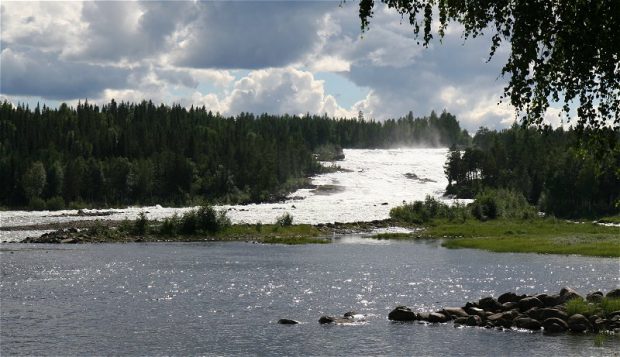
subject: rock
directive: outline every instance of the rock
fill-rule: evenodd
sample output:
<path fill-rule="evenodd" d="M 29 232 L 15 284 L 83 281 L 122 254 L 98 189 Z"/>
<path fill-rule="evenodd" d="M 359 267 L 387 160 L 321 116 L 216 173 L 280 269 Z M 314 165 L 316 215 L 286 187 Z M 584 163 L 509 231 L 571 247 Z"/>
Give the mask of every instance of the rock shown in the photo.
<path fill-rule="evenodd" d="M 449 316 L 452 318 L 465 317 L 469 316 L 469 315 L 464 309 L 457 307 L 446 307 L 440 312 L 444 314 L 444 315 Z"/>
<path fill-rule="evenodd" d="M 575 314 L 571 316 L 570 316 L 567 321 L 568 327 L 571 331 L 576 332 L 583 332 L 588 330 L 591 329 L 591 325 L 588 319 L 584 316 L 580 314 Z"/>
<path fill-rule="evenodd" d="M 540 300 L 535 297 L 527 297 L 523 299 L 521 299 L 518 303 L 519 309 L 522 311 L 526 311 L 534 307 L 541 307 L 544 305 L 543 304 Z"/>
<path fill-rule="evenodd" d="M 599 318 L 595 320 L 593 324 L 593 328 L 597 331 L 602 331 L 607 330 L 608 321 L 605 319 Z"/>
<path fill-rule="evenodd" d="M 466 319 L 465 325 L 470 326 L 481 326 L 483 322 L 480 316 L 477 315 L 467 316 Z M 460 318 L 465 318 L 464 316 Z"/>
<path fill-rule="evenodd" d="M 409 308 L 405 306 L 398 306 L 388 314 L 388 319 L 394 321 L 414 321 L 418 319 L 418 315 Z"/>
<path fill-rule="evenodd" d="M 568 319 L 568 315 L 563 311 L 558 309 L 552 308 L 543 308 L 545 309 L 540 309 L 539 312 L 538 318 L 541 322 L 549 318 L 558 318 L 565 321 Z"/>
<path fill-rule="evenodd" d="M 620 298 L 620 288 L 616 288 L 608 292 L 606 295 L 607 298 Z"/>
<path fill-rule="evenodd" d="M 503 307 L 498 301 L 491 297 L 487 297 L 480 299 L 478 302 L 478 307 L 479 307 L 487 311 L 498 312 L 498 311 L 502 311 Z"/>
<path fill-rule="evenodd" d="M 609 319 L 613 319 L 617 316 L 620 316 L 620 310 L 616 311 L 614 311 L 608 314 L 607 313 L 607 318 Z"/>
<path fill-rule="evenodd" d="M 482 320 L 486 320 L 486 315 L 485 311 L 479 308 L 474 307 L 470 307 L 466 309 L 465 310 L 468 315 L 475 315 L 481 317 Z"/>
<path fill-rule="evenodd" d="M 497 300 L 500 304 L 503 304 L 509 302 L 517 302 L 523 298 L 527 296 L 525 295 L 517 295 L 516 293 L 512 292 L 508 292 L 499 296 Z"/>
<path fill-rule="evenodd" d="M 491 322 L 494 322 L 499 320 L 503 318 L 504 314 L 505 313 L 497 313 L 487 317 L 487 320 Z"/>
<path fill-rule="evenodd" d="M 537 320 L 530 318 L 526 317 L 524 318 L 518 318 L 514 320 L 514 325 L 519 328 L 531 330 L 540 330 L 542 326 L 540 322 Z"/>
<path fill-rule="evenodd" d="M 281 319 L 276 323 L 281 324 L 290 325 L 299 324 L 299 322 L 295 320 L 287 319 Z"/>
<path fill-rule="evenodd" d="M 466 325 L 467 321 L 468 321 L 469 317 L 459 317 L 455 319 L 454 322 L 455 325 Z"/>
<path fill-rule="evenodd" d="M 560 299 L 561 303 L 564 303 L 570 300 L 575 299 L 582 299 L 583 301 L 583 297 L 574 290 L 570 288 L 566 287 L 565 287 L 561 289 L 560 294 Z"/>
<path fill-rule="evenodd" d="M 518 307 L 518 302 L 505 302 L 507 303 L 503 303 L 502 306 L 504 311 L 508 311 Z"/>
<path fill-rule="evenodd" d="M 328 316 L 321 316 L 319 320 L 319 323 L 322 324 L 327 324 L 334 323 L 336 319 L 334 317 Z"/>
<path fill-rule="evenodd" d="M 428 318 L 428 322 L 435 323 L 444 323 L 448 321 L 449 320 L 447 316 L 441 313 L 437 312 L 433 312 L 429 314 Z"/>
<path fill-rule="evenodd" d="M 417 318 L 418 320 L 427 321 L 429 320 L 430 313 L 426 312 L 419 312 L 421 313 L 417 313 Z"/>
<path fill-rule="evenodd" d="M 589 302 L 596 302 L 594 303 L 601 302 L 603 299 L 603 293 L 599 291 L 591 293 L 587 295 L 586 296 L 586 300 Z"/>
<path fill-rule="evenodd" d="M 342 315 L 346 318 L 354 318 L 355 314 L 356 315 L 358 314 L 354 311 L 350 311 L 343 314 L 345 315 Z"/>
<path fill-rule="evenodd" d="M 562 303 L 562 301 L 560 295 L 556 294 L 552 295 L 547 295 L 541 298 L 539 298 L 545 307 L 552 307 Z"/>
<path fill-rule="evenodd" d="M 67 244 L 74 244 L 78 242 L 78 240 L 74 238 L 67 238 L 60 240 L 60 243 Z"/>
<path fill-rule="evenodd" d="M 544 320 L 542 324 L 543 327 L 545 332 L 550 333 L 557 333 L 564 332 L 569 329 L 568 328 L 568 324 L 564 321 L 558 318 L 549 318 L 545 320 Z"/>

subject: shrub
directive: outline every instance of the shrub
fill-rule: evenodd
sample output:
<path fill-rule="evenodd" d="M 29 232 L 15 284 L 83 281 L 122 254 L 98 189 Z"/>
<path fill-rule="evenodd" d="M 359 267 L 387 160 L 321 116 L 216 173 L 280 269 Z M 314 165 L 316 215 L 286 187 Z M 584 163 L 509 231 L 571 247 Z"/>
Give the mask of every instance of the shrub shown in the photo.
<path fill-rule="evenodd" d="M 530 219 L 537 216 L 536 208 L 530 205 L 522 194 L 514 191 L 499 189 L 501 190 L 487 190 L 477 195 L 475 200 L 471 205 L 471 214 L 479 220 L 491 220 L 499 218 Z"/>
<path fill-rule="evenodd" d="M 38 197 L 34 197 L 29 200 L 28 208 L 31 210 L 37 211 L 41 211 L 46 209 L 46 204 L 44 200 Z"/>
<path fill-rule="evenodd" d="M 179 219 L 176 213 L 173 216 L 169 218 L 165 218 L 162 222 L 159 228 L 159 233 L 163 235 L 166 235 L 173 236 L 177 235 L 179 226 Z"/>
<path fill-rule="evenodd" d="M 180 226 L 179 233 L 187 235 L 192 234 L 196 234 L 200 232 L 205 232 L 214 233 L 222 230 L 231 225 L 230 219 L 226 215 L 226 211 L 217 212 L 212 206 L 204 206 L 196 210 L 189 211 L 182 216 L 180 220 Z"/>
<path fill-rule="evenodd" d="M 283 216 L 278 217 L 276 221 L 276 225 L 283 227 L 291 226 L 293 222 L 293 216 L 287 212 L 282 215 Z"/>
<path fill-rule="evenodd" d="M 59 210 L 63 210 L 65 207 L 65 202 L 63 198 L 59 196 L 56 196 L 49 199 L 46 204 L 48 210 L 53 211 Z"/>
<path fill-rule="evenodd" d="M 149 225 L 149 221 L 145 213 L 141 212 L 139 215 L 138 219 L 135 220 L 132 229 L 132 233 L 136 235 L 145 235 L 148 231 Z"/>
<path fill-rule="evenodd" d="M 428 195 L 424 201 L 417 201 L 393 208 L 390 211 L 390 217 L 393 219 L 409 223 L 420 224 L 426 223 L 437 218 L 444 218 L 450 220 L 456 220 L 465 221 L 468 215 L 467 211 L 464 205 L 457 203 L 451 206 L 438 200 Z"/>

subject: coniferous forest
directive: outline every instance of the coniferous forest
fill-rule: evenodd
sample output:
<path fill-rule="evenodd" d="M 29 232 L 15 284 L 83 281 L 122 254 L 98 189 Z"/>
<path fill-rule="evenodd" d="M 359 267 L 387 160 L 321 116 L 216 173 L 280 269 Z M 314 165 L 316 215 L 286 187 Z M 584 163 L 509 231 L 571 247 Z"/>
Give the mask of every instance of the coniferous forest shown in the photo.
<path fill-rule="evenodd" d="M 406 145 L 431 146 L 466 146 L 472 139 L 459 125 L 455 117 L 446 112 L 415 119 L 412 114 L 402 118 L 383 122 L 367 121 L 363 119 L 336 119 L 325 116 L 289 116 L 241 114 L 235 117 L 224 117 L 205 108 L 157 105 L 144 101 L 140 103 L 117 103 L 113 101 L 100 107 L 86 101 L 72 108 L 63 103 L 59 108 L 16 106 L 4 101 L 0 108 L 0 206 L 35 209 L 61 209 L 67 207 L 102 207 L 157 204 L 168 205 L 186 205 L 216 202 L 240 203 L 273 200 L 301 185 L 303 178 L 323 170 L 315 153 L 330 148 L 381 148 Z"/>
<path fill-rule="evenodd" d="M 548 127 L 542 129 L 514 126 L 498 132 L 482 128 L 475 134 L 471 146 L 463 150 L 451 148 L 444 170 L 449 181 L 447 193 L 463 198 L 473 198 L 478 194 L 490 189 L 506 189 L 519 193 L 542 211 L 560 217 L 596 217 L 620 212 L 620 132 L 611 128 L 593 129 L 552 129 Z"/>

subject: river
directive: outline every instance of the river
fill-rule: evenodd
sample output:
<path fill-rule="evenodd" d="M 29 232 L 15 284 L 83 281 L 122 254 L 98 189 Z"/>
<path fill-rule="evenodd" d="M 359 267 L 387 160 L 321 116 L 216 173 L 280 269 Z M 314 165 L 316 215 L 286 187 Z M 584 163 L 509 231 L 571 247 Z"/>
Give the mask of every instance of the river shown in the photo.
<path fill-rule="evenodd" d="M 450 324 L 429 325 L 392 323 L 386 319 L 389 311 L 400 303 L 418 310 L 431 310 L 446 306 L 461 306 L 466 301 L 510 291 L 521 293 L 557 292 L 566 285 L 585 293 L 597 290 L 606 291 L 620 285 L 620 266 L 617 259 L 527 254 L 501 254 L 472 250 L 448 250 L 436 242 L 409 242 L 383 241 L 349 235 L 334 238 L 334 244 L 297 246 L 265 245 L 234 242 L 227 243 L 52 245 L 0 244 L 0 355 L 468 355 L 615 355 L 620 348 L 618 335 L 601 340 L 592 335 L 546 336 L 539 332 L 502 331 L 473 328 L 455 328 Z M 307 189 L 294 192 L 285 203 L 222 207 L 235 222 L 271 222 L 285 211 L 293 214 L 295 221 L 310 223 L 360 221 L 387 218 L 390 208 L 407 201 L 424 198 L 428 194 L 441 198 L 446 183 L 443 172 L 446 149 L 402 149 L 394 150 L 345 150 L 346 159 L 338 164 L 346 171 L 314 177 L 314 184 L 327 187 L 315 191 Z M 50 212 L 0 212 L 0 224 L 15 226 L 81 219 L 131 219 L 144 210 L 154 220 L 187 210 L 157 207 L 104 210 L 109 215 L 82 217 L 76 211 Z M 347 326 L 326 326 L 317 324 L 321 314 L 338 315 L 351 310 L 367 316 L 365 322 Z M 4 231 L 1 240 L 17 240 L 21 234 L 34 234 L 38 232 Z M 290 318 L 303 322 L 294 326 L 277 325 L 279 318 Z"/>
<path fill-rule="evenodd" d="M 619 284 L 617 259 L 527 254 L 498 254 L 472 250 L 447 250 L 434 243 L 394 242 L 344 237 L 329 245 L 284 246 L 242 243 L 112 244 L 58 246 L 10 244 L 0 250 L 2 277 L 0 285 L 1 308 L 0 355 L 371 355 L 502 355 L 553 356 L 614 355 L 620 347 L 618 336 L 611 336 L 598 345 L 594 335 L 574 335 L 546 336 L 539 332 L 500 331 L 477 328 L 455 328 L 450 324 L 429 325 L 393 323 L 387 320 L 387 313 L 397 305 L 404 304 L 420 310 L 435 309 L 445 306 L 462 306 L 464 302 L 509 291 L 520 293 L 557 292 L 565 285 L 584 293 L 597 290 L 605 291 Z M 318 325 L 318 318 L 325 314 L 341 314 L 351 310 L 366 315 L 367 322 L 349 326 Z M 299 319 L 303 324 L 291 326 L 276 324 L 279 318 Z"/>
<path fill-rule="evenodd" d="M 451 203 L 451 199 L 443 197 L 447 183 L 443 167 L 448 149 L 403 148 L 388 150 L 344 149 L 345 159 L 334 163 L 344 170 L 313 177 L 312 182 L 318 188 L 310 189 L 301 189 L 291 193 L 286 201 L 280 203 L 218 206 L 219 210 L 226 210 L 233 223 L 272 223 L 286 211 L 294 217 L 294 223 L 319 223 L 369 221 L 388 218 L 390 208 L 400 205 L 405 201 L 423 200 L 428 194 Z M 147 207 L 131 207 L 119 209 L 83 210 L 87 215 L 80 216 L 76 210 L 30 212 L 26 211 L 0 211 L 0 226 L 22 226 L 58 222 L 101 219 L 110 220 L 134 219 L 143 211 L 149 219 L 160 219 L 188 211 L 193 207 L 181 208 L 162 207 L 158 205 Z M 44 233 L 40 231 L 0 231 L 0 241 L 13 241 Z"/>

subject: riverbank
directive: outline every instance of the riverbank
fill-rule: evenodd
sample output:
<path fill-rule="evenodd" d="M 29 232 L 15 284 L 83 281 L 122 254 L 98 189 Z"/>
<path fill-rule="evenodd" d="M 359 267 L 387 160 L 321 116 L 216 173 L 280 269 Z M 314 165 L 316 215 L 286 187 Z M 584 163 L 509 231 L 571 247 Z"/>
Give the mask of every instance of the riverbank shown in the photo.
<path fill-rule="evenodd" d="M 470 248 L 498 252 L 553 254 L 573 254 L 587 256 L 610 257 L 620 257 L 620 228 L 615 226 L 606 226 L 590 222 L 572 222 L 549 218 L 535 218 L 530 220 L 504 219 L 487 221 L 469 220 L 458 222 L 442 219 L 432 221 L 421 226 L 412 225 L 388 219 L 369 222 L 343 223 L 333 223 L 313 225 L 305 224 L 243 224 L 225 225 L 213 231 L 198 230 L 182 233 L 182 228 L 166 227 L 166 222 L 148 221 L 139 226 L 139 220 L 129 221 L 83 221 L 29 226 L 29 230 L 56 230 L 38 237 L 31 237 L 21 241 L 25 243 L 115 243 L 138 242 L 185 242 L 208 241 L 241 241 L 277 244 L 315 244 L 330 243 L 332 236 L 346 234 L 360 234 L 379 239 L 398 239 L 403 240 L 426 239 L 443 239 L 442 246 L 449 248 Z M 371 234 L 378 229 L 385 229 L 394 227 L 405 228 L 412 231 L 405 233 L 391 233 Z"/>
<path fill-rule="evenodd" d="M 374 238 L 385 239 L 444 239 L 442 246 L 449 248 L 469 248 L 500 252 L 552 254 L 574 254 L 586 256 L 613 257 L 620 257 L 620 228 L 600 225 L 592 222 L 572 222 L 549 218 L 537 218 L 529 220 L 503 219 L 487 221 L 469 220 L 458 222 L 441 219 L 426 224 L 424 228 L 418 232 L 405 234 L 378 234 Z"/>

